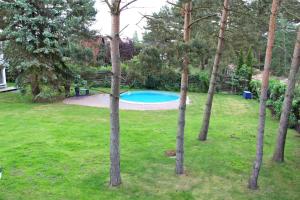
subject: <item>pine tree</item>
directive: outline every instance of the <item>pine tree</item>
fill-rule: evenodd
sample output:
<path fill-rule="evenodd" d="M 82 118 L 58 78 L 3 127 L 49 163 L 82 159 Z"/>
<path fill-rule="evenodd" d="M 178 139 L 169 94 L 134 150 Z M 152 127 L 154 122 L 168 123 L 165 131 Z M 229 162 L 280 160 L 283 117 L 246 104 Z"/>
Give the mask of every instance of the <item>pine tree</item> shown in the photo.
<path fill-rule="evenodd" d="M 199 140 L 204 141 L 207 139 L 209 124 L 211 114 L 211 110 L 213 101 L 213 98 L 215 91 L 216 82 L 218 74 L 219 69 L 219 65 L 224 46 L 224 36 L 227 23 L 227 19 L 229 14 L 229 0 L 224 0 L 224 5 L 221 19 L 219 35 L 218 40 L 218 44 L 214 62 L 213 67 L 209 88 L 208 95 L 205 107 L 205 113 L 204 111 L 202 126 L 199 135 Z"/>
<path fill-rule="evenodd" d="M 5 22 L 0 38 L 5 40 L 5 55 L 9 63 L 10 68 L 14 68 L 19 75 L 17 79 L 20 87 L 25 88 L 28 82 L 30 84 L 32 94 L 35 100 L 42 91 L 42 84 L 49 86 L 59 91 L 61 84 L 65 86 L 67 95 L 69 92 L 70 80 L 73 75 L 71 71 L 65 62 L 62 53 L 62 47 L 67 44 L 69 37 L 78 35 L 83 32 L 87 31 L 88 24 L 92 21 L 96 12 L 93 7 L 94 2 L 91 0 L 80 0 L 73 4 L 72 1 L 53 1 L 49 0 L 23 1 L 11 1 L 1 2 L 0 8 L 6 11 Z"/>
<path fill-rule="evenodd" d="M 244 56 L 242 48 L 239 52 L 238 59 L 237 71 L 238 69 L 239 71 L 242 67 L 244 63 Z"/>
<path fill-rule="evenodd" d="M 184 55 L 183 60 L 183 64 L 181 78 L 181 86 L 180 97 L 179 108 L 178 125 L 177 136 L 176 157 L 176 174 L 180 175 L 184 173 L 184 136 L 185 123 L 186 103 L 187 99 L 188 81 L 188 70 L 189 60 L 187 52 Z M 187 1 L 184 5 L 184 41 L 186 44 L 189 43 L 190 39 L 191 29 L 191 25 L 190 27 L 191 21 L 192 3 L 191 1 Z"/>
<path fill-rule="evenodd" d="M 250 81 L 252 80 L 253 70 L 253 52 L 251 46 L 248 50 L 245 63 L 247 65 L 248 71 L 248 89 L 249 87 Z"/>
<path fill-rule="evenodd" d="M 284 153 L 288 124 L 289 119 L 289 115 L 291 111 L 292 103 L 297 76 L 298 72 L 299 72 L 300 62 L 300 27 L 299 27 L 293 55 L 292 64 L 290 71 L 290 73 L 288 79 L 288 85 L 286 90 L 280 119 L 280 123 L 278 131 L 278 135 L 276 147 L 273 157 L 273 160 L 277 162 L 283 162 L 284 160 Z"/>
<path fill-rule="evenodd" d="M 252 174 L 251 175 L 249 179 L 248 186 L 251 189 L 255 189 L 259 188 L 257 183 L 260 170 L 262 164 L 263 154 L 263 147 L 265 123 L 266 111 L 266 105 L 268 89 L 269 81 L 269 76 L 271 64 L 272 54 L 272 50 L 274 43 L 276 23 L 276 19 L 281 1 L 282 0 L 273 0 L 272 5 L 270 19 L 269 23 L 268 40 L 267 44 L 265 61 L 262 81 L 260 101 L 259 118 L 259 122 L 257 136 L 257 141 L 256 158 L 253 164 Z"/>
<path fill-rule="evenodd" d="M 120 92 L 121 64 L 119 44 L 120 42 L 120 16 L 121 12 L 125 9 L 131 4 L 138 0 L 133 0 L 126 3 L 122 6 L 122 0 L 111 0 L 110 4 L 108 0 L 105 0 L 105 2 L 109 8 L 111 13 L 111 29 L 110 44 L 111 52 L 112 74 L 110 102 L 110 186 L 117 186 L 121 184 L 120 159 L 120 147 L 119 143 L 120 139 L 120 127 L 119 106 Z"/>

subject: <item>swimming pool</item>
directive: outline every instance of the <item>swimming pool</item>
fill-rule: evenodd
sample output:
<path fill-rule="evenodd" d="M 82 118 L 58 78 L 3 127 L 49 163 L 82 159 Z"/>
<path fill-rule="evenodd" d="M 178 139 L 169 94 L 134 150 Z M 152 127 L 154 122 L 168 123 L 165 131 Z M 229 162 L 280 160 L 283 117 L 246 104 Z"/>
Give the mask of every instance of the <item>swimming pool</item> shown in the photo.
<path fill-rule="evenodd" d="M 164 103 L 168 102 L 177 101 L 179 100 L 179 95 L 175 93 L 170 92 L 156 91 L 128 91 L 130 92 L 126 92 L 120 95 L 121 101 L 132 103 Z"/>

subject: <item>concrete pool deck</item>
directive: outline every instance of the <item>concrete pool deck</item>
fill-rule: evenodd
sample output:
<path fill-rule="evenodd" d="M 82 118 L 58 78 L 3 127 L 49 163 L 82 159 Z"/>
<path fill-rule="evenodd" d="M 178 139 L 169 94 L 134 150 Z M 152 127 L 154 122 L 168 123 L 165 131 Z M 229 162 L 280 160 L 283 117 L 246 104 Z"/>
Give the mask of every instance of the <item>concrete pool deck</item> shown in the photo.
<path fill-rule="evenodd" d="M 96 94 L 98 95 L 86 96 L 74 97 L 68 98 L 63 101 L 63 103 L 67 104 L 78 105 L 94 107 L 107 108 L 109 108 L 110 101 L 109 96 L 108 94 Z M 137 103 L 125 102 L 121 100 L 120 101 L 120 109 L 125 110 L 167 110 L 178 109 L 179 101 L 173 101 L 161 103 Z M 189 104 L 189 101 L 187 101 L 187 104 Z"/>

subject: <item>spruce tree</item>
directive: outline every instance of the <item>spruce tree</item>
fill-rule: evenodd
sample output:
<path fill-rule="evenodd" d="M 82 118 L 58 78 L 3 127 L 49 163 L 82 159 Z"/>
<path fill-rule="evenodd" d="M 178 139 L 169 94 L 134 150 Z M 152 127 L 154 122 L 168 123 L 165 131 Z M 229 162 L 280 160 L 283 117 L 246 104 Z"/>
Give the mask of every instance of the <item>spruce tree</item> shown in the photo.
<path fill-rule="evenodd" d="M 2 26 L 1 39 L 5 40 L 5 55 L 10 67 L 14 69 L 19 75 L 17 79 L 18 85 L 22 88 L 26 88 L 28 82 L 31 87 L 32 94 L 35 100 L 42 91 L 44 84 L 54 90 L 61 91 L 60 87 L 64 86 L 67 95 L 69 93 L 70 85 L 70 81 L 73 75 L 66 63 L 62 53 L 62 49 L 68 42 L 70 37 L 75 37 L 88 31 L 88 26 L 93 20 L 96 13 L 93 7 L 94 1 L 90 0 L 69 1 L 57 0 L 41 0 L 31 1 L 18 0 L 14 1 L 9 1 L 1 2 L 0 6 L 1 10 L 5 10 L 4 25 Z"/>

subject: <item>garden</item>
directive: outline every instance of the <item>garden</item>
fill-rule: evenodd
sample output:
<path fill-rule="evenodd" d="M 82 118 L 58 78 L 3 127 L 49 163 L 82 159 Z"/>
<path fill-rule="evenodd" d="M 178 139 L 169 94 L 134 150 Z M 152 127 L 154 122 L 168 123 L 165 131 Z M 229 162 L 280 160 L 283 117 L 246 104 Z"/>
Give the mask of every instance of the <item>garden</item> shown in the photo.
<path fill-rule="evenodd" d="M 145 0 L 107 0 L 99 1 L 89 0 L 67 1 L 57 0 L 17 1 L 1 0 L 0 6 L 0 200 L 31 199 L 125 199 L 230 199 L 295 200 L 300 198 L 300 78 L 300 19 L 298 15 L 300 2 L 296 0 L 285 1 L 275 0 L 232 1 L 180 0 L 153 1 L 151 5 Z M 109 24 L 110 34 L 101 28 Z"/>

